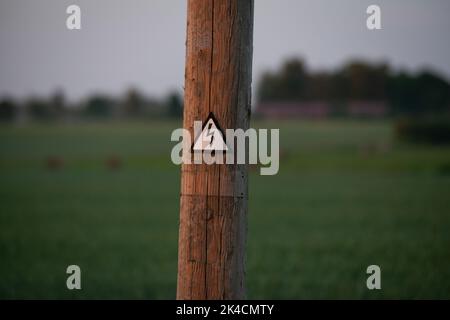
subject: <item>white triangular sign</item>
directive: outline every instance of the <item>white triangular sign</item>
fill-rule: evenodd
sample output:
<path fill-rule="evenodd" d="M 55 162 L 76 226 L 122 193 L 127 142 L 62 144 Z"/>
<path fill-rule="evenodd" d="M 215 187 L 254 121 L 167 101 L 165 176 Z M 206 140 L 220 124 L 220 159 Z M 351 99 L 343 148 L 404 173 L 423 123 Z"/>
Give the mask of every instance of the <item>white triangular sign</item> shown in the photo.
<path fill-rule="evenodd" d="M 228 151 L 228 148 L 224 140 L 223 135 L 221 131 L 217 126 L 214 120 L 210 117 L 207 121 L 203 128 L 202 132 L 200 134 L 196 139 L 193 146 L 193 151 Z"/>

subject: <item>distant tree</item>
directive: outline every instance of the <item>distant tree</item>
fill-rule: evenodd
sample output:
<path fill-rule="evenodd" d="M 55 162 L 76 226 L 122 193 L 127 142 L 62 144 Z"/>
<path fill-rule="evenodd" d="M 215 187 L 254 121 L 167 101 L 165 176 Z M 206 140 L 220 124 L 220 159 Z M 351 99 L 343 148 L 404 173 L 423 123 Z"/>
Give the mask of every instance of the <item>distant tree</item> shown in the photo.
<path fill-rule="evenodd" d="M 143 114 L 145 110 L 145 98 L 135 89 L 130 89 L 126 92 L 125 97 L 123 103 L 123 112 L 126 116 L 131 117 L 135 117 L 143 115 Z"/>
<path fill-rule="evenodd" d="M 290 59 L 284 64 L 279 72 L 275 73 L 268 73 L 270 72 L 264 73 L 259 85 L 258 96 L 260 101 L 287 101 L 298 100 L 307 98 L 307 88 L 308 76 L 303 61 L 299 59 Z"/>
<path fill-rule="evenodd" d="M 183 102 L 181 96 L 176 92 L 171 92 L 167 97 L 164 104 L 167 109 L 168 115 L 169 117 L 176 118 L 181 118 L 183 113 Z"/>
<path fill-rule="evenodd" d="M 285 97 L 290 100 L 297 100 L 306 98 L 306 91 L 308 78 L 303 61 L 298 59 L 293 59 L 287 61 L 282 68 L 279 77 L 280 87 L 281 91 L 281 95 Z"/>
<path fill-rule="evenodd" d="M 46 100 L 41 98 L 33 97 L 28 100 L 25 104 L 25 108 L 26 112 L 32 119 L 37 120 L 43 121 L 54 120 L 57 115 L 54 109 L 50 103 Z"/>
<path fill-rule="evenodd" d="M 38 97 L 33 97 L 28 100 L 25 104 L 25 108 L 26 114 L 35 120 L 56 120 L 61 118 L 67 114 L 65 95 L 62 90 L 57 90 L 50 97 L 46 99 Z"/>
<path fill-rule="evenodd" d="M 257 95 L 259 101 L 262 102 L 277 100 L 281 98 L 280 88 L 279 87 L 278 78 L 276 75 L 269 72 L 265 72 L 262 76 L 258 86 Z"/>
<path fill-rule="evenodd" d="M 414 75 L 403 71 L 395 73 L 386 63 L 374 64 L 356 60 L 349 62 L 335 72 L 308 72 L 302 60 L 296 59 L 291 59 L 285 62 L 280 69 L 273 72 L 267 72 L 263 74 L 258 86 L 257 97 L 260 102 L 275 101 L 290 101 L 323 100 L 328 101 L 335 108 L 345 110 L 345 105 L 351 100 L 372 101 L 380 101 L 387 104 L 397 114 L 437 114 L 450 111 L 450 85 L 447 80 L 434 73 L 427 71 Z"/>
<path fill-rule="evenodd" d="M 305 96 L 311 100 L 331 100 L 335 99 L 333 88 L 333 80 L 332 76 L 328 73 L 324 72 L 319 72 L 315 74 L 311 74 L 308 78 L 307 87 Z"/>
<path fill-rule="evenodd" d="M 389 67 L 385 64 L 375 65 L 371 65 L 361 61 L 355 61 L 350 63 L 349 63 L 336 73 L 335 78 L 335 85 L 336 89 L 333 95 L 338 99 L 353 100 L 385 100 L 387 88 L 389 72 Z"/>
<path fill-rule="evenodd" d="M 450 107 L 450 84 L 442 78 L 430 72 L 421 72 L 417 77 L 418 97 L 420 107 L 423 112 L 430 113 L 439 113 L 446 110 Z"/>
<path fill-rule="evenodd" d="M 417 98 L 419 87 L 417 82 L 415 78 L 409 74 L 405 72 L 400 72 L 400 73 L 392 75 L 389 80 L 387 93 L 389 101 L 393 110 L 397 114 L 403 114 L 408 113 L 415 114 L 419 113 L 421 108 L 419 102 Z"/>
<path fill-rule="evenodd" d="M 57 89 L 50 98 L 49 101 L 49 107 L 52 111 L 56 117 L 60 118 L 66 115 L 67 112 L 66 107 L 66 99 L 64 93 L 61 89 Z"/>
<path fill-rule="evenodd" d="M 91 117 L 100 118 L 104 118 L 109 117 L 113 115 L 114 107 L 113 100 L 103 95 L 97 95 L 90 97 L 86 104 L 84 112 L 87 116 Z"/>
<path fill-rule="evenodd" d="M 18 106 L 13 99 L 9 98 L 5 98 L 0 101 L 0 121 L 3 122 L 8 122 L 12 121 L 18 116 L 19 112 L 19 108 Z"/>

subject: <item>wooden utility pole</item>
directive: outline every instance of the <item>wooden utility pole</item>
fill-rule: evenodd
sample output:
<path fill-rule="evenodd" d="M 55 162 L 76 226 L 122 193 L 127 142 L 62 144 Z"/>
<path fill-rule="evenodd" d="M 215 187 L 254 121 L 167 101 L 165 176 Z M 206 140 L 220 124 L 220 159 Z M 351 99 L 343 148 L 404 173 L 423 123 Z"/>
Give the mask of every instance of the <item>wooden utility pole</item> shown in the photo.
<path fill-rule="evenodd" d="M 247 165 L 227 164 L 183 164 L 181 184 L 177 299 L 241 299 L 245 297 L 244 268 L 247 222 L 248 181 Z M 188 0 L 186 69 L 185 74 L 185 97 L 183 126 L 194 136 L 193 127 L 195 121 L 205 121 L 211 112 L 223 129 L 247 129 L 249 125 L 251 96 L 251 80 L 253 25 L 253 0 Z"/>

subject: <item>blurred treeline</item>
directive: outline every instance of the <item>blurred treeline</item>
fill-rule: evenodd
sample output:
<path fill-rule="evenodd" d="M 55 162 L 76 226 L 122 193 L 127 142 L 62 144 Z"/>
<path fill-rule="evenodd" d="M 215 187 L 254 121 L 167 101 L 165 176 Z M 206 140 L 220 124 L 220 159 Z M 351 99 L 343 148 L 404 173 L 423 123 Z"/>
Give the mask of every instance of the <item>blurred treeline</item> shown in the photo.
<path fill-rule="evenodd" d="M 347 116 L 339 112 L 340 108 L 353 101 L 367 102 L 376 101 L 389 110 L 382 116 L 402 116 L 415 117 L 448 115 L 450 107 L 450 83 L 437 73 L 427 70 L 415 73 L 402 70 L 395 70 L 386 63 L 372 64 L 362 61 L 352 61 L 335 70 L 329 71 L 309 71 L 302 59 L 293 58 L 286 61 L 279 70 L 264 73 L 258 82 L 256 114 L 260 105 L 269 103 L 270 112 L 279 107 L 276 103 L 293 102 L 293 108 L 300 108 L 309 102 L 314 101 L 333 109 L 330 115 Z M 76 121 L 110 119 L 178 118 L 182 116 L 183 98 L 179 92 L 170 92 L 167 96 L 160 98 L 149 97 L 135 89 L 131 88 L 119 97 L 115 97 L 97 93 L 75 103 L 67 101 L 64 91 L 58 90 L 47 97 L 31 97 L 20 101 L 9 97 L 0 97 L 0 122 L 47 121 Z M 318 104 L 311 104 L 313 108 Z"/>
<path fill-rule="evenodd" d="M 416 115 L 448 113 L 450 106 L 450 85 L 448 81 L 433 71 L 425 70 L 416 73 L 412 73 L 404 70 L 394 70 L 386 63 L 372 64 L 362 61 L 354 60 L 333 71 L 321 71 L 313 72 L 309 71 L 301 59 L 294 58 L 286 61 L 279 70 L 264 73 L 260 79 L 257 91 L 257 96 L 259 103 L 277 102 L 322 101 L 336 108 L 350 101 L 382 101 L 389 108 L 389 115 Z"/>
<path fill-rule="evenodd" d="M 98 120 L 107 119 L 122 119 L 171 118 L 178 118 L 182 117 L 183 101 L 181 94 L 177 92 L 171 92 L 166 96 L 162 98 L 155 98 L 146 96 L 137 90 L 133 88 L 127 91 L 123 96 L 114 97 L 103 94 L 95 94 L 85 99 L 75 103 L 68 101 L 63 91 L 58 90 L 48 97 L 32 97 L 20 102 L 9 97 L 3 97 L 0 101 L 0 120 L 4 122 L 47 121 L 61 121 L 65 122 Z"/>

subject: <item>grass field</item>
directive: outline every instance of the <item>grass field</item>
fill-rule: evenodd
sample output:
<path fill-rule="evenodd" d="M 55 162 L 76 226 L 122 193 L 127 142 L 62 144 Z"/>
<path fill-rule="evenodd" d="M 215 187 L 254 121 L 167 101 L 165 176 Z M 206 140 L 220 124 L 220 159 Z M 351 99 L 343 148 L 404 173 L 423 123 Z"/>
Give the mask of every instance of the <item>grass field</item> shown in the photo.
<path fill-rule="evenodd" d="M 450 148 L 415 146 L 395 142 L 389 122 L 326 121 L 322 122 L 255 122 L 254 127 L 280 128 L 282 155 L 280 170 L 277 176 L 260 176 L 254 171 L 250 178 L 250 187 L 247 283 L 249 298 L 450 298 Z M 170 162 L 170 132 L 180 124 L 174 121 L 141 123 L 5 126 L 0 127 L 0 298 L 130 298 L 147 299 L 175 297 L 179 198 L 179 168 Z M 66 266 L 76 264 L 82 268 L 82 291 L 66 290 Z M 376 263 L 382 268 L 382 290 L 369 291 L 366 287 L 366 267 Z M 46 161 L 51 156 L 58 159 L 59 169 L 50 170 Z M 111 157 L 123 164 L 113 170 L 104 163 Z"/>

